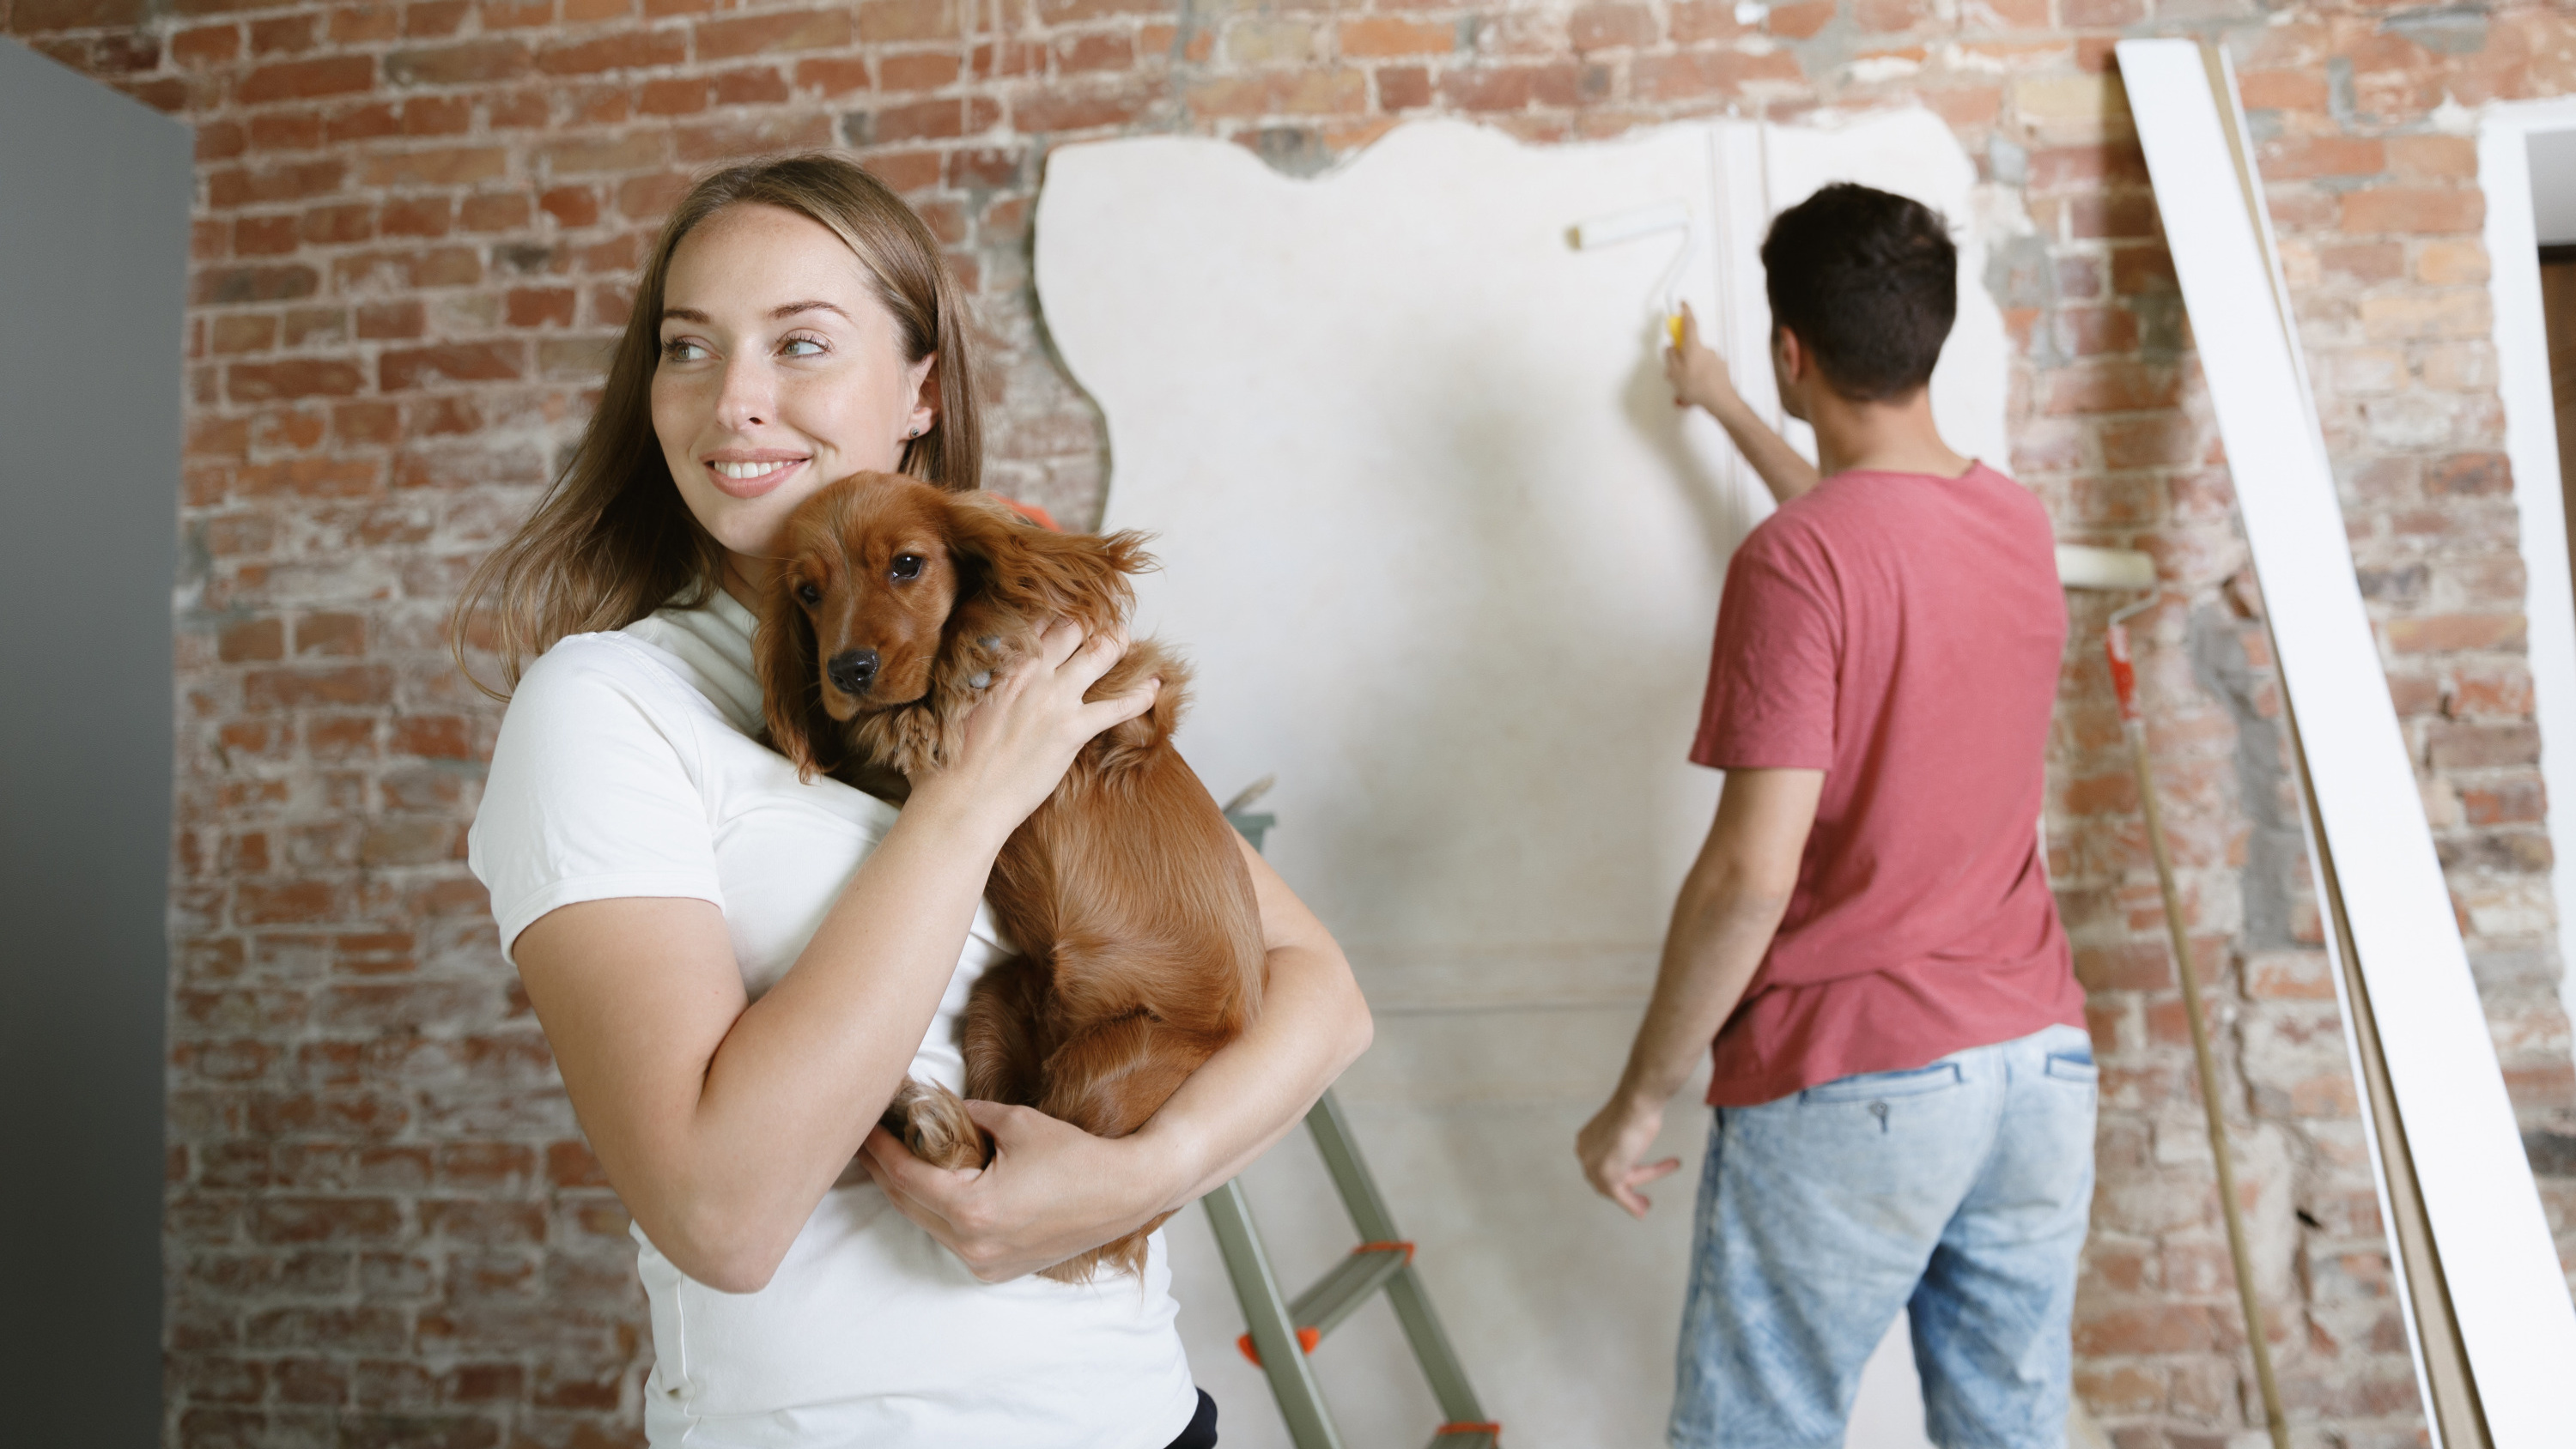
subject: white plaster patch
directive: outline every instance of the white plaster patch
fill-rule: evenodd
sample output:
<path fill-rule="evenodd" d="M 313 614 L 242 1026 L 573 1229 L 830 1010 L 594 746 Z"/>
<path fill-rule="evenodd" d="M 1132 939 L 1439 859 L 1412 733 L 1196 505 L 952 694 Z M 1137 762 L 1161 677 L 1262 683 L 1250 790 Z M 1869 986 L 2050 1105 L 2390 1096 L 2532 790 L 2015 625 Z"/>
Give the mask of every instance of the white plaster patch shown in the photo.
<path fill-rule="evenodd" d="M 1910 109 L 1843 118 L 1831 129 L 1714 120 L 1591 145 L 1534 148 L 1456 121 L 1402 126 L 1334 174 L 1291 180 L 1221 141 L 1140 137 L 1055 151 L 1037 212 L 1036 277 L 1047 326 L 1070 370 L 1105 410 L 1113 470 L 1104 526 L 1154 530 L 1164 571 L 1141 582 L 1140 624 L 1193 657 L 1200 677 L 1180 746 L 1219 796 L 1274 772 L 1272 859 L 1346 946 L 1372 994 L 1402 992 L 1416 1014 L 1474 1011 L 1486 993 L 1592 1001 L 1604 963 L 1651 961 L 1680 878 L 1709 826 L 1718 778 L 1687 763 L 1724 559 L 1770 506 L 1708 418 L 1673 408 L 1648 303 L 1682 239 L 1671 232 L 1588 253 L 1566 245 L 1572 223 L 1677 202 L 1695 226 L 1680 293 L 1731 355 L 1747 395 L 1772 409 L 1757 243 L 1771 213 L 1837 178 L 1912 194 L 1945 212 L 1961 237 L 1960 318 L 1933 383 L 1934 408 L 1955 447 L 2003 463 L 2007 341 L 1983 277 L 1989 209 L 1974 205 L 1975 168 L 1937 116 Z M 1623 1030 L 1516 1034 L 1507 1069 L 1545 1099 L 1483 1108 L 1526 1117 L 1529 1172 L 1483 1160 L 1496 1137 L 1451 1134 L 1399 1097 L 1378 1108 L 1459 1166 L 1414 1177 L 1433 1198 L 1394 1204 L 1400 1220 L 1451 1225 L 1446 1271 L 1506 1286 L 1448 1323 L 1471 1367 L 1537 1362 L 1553 1344 L 1585 1343 L 1616 1369 L 1577 1375 L 1480 1372 L 1478 1385 L 1517 1443 L 1654 1442 L 1666 1411 L 1681 1260 L 1575 1251 L 1639 1230 L 1579 1189 L 1550 1215 L 1437 1196 L 1439 1185 L 1555 1173 L 1578 1188 L 1568 1134 L 1617 1075 Z M 1367 1077 L 1435 1083 L 1458 1035 L 1425 1025 L 1383 1031 Z M 1872 1377 L 1871 1423 L 1903 1421 L 1902 1384 Z M 1197 1315 L 1193 1353 L 1221 1352 L 1240 1325 Z M 1854 1438 L 1855 1449 L 1920 1444 L 1919 1409 L 1912 1436 Z M 1688 1188 L 1668 1185 L 1657 1214 L 1687 1215 Z M 1631 1012 L 1639 971 L 1620 967 Z"/>

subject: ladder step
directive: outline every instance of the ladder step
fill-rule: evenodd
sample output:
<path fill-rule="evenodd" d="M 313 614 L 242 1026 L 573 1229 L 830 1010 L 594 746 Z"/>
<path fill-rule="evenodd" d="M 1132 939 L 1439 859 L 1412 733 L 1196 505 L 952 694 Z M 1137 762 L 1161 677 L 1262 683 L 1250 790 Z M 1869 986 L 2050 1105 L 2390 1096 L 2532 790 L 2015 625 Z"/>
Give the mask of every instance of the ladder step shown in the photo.
<path fill-rule="evenodd" d="M 1310 1355 L 1323 1337 L 1351 1315 L 1365 1300 L 1410 1265 L 1415 1248 L 1410 1241 L 1367 1242 L 1353 1249 L 1351 1255 L 1289 1305 L 1289 1315 L 1302 1350 Z M 1261 1361 L 1250 1334 L 1238 1338 L 1238 1348 L 1257 1366 Z"/>
<path fill-rule="evenodd" d="M 1499 1438 L 1502 1426 L 1499 1422 L 1453 1422 L 1441 1425 L 1435 1432 L 1429 1449 L 1499 1449 Z"/>

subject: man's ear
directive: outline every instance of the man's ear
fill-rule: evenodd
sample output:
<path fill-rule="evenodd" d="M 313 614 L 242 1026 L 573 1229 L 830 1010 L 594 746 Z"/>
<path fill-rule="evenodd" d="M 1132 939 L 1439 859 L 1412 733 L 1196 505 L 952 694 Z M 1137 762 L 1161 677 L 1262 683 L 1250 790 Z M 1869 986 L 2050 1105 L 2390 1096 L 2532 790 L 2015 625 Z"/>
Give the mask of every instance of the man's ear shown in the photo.
<path fill-rule="evenodd" d="M 770 746 L 796 765 L 800 780 L 810 781 L 816 773 L 832 769 L 839 763 L 839 726 L 823 708 L 818 654 L 811 622 L 792 593 L 800 578 L 793 569 L 774 568 L 754 642 L 756 669 L 762 691 L 764 720 Z"/>
<path fill-rule="evenodd" d="M 950 499 L 951 553 L 964 563 L 962 587 L 980 592 L 990 603 L 1039 625 L 1060 616 L 1094 634 L 1121 624 L 1134 596 L 1126 576 L 1153 567 L 1153 559 L 1142 550 L 1148 536 L 1131 531 L 1105 536 L 1054 533 L 1021 518 L 987 493 L 954 495 Z"/>
<path fill-rule="evenodd" d="M 1808 419 L 1804 404 L 1805 389 L 1816 381 L 1815 361 L 1812 353 L 1794 331 L 1775 322 L 1772 330 L 1770 350 L 1776 389 L 1785 412 L 1791 417 L 1803 421 Z"/>

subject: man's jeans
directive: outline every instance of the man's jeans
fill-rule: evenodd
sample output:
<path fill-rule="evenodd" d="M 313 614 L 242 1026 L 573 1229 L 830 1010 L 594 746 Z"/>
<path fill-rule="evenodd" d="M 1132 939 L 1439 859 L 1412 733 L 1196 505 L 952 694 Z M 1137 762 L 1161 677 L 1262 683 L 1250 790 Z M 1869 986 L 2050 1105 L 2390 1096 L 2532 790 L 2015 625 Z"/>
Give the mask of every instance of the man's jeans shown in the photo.
<path fill-rule="evenodd" d="M 1848 1076 L 1760 1106 L 1716 1110 L 1698 1203 L 1693 1267 L 1682 1329 L 1670 1441 L 1681 1449 L 1799 1449 L 1841 1445 L 1863 1366 L 1900 1309 L 1908 1307 L 1930 1438 L 1945 1449 L 2058 1449 L 2068 1413 L 2071 1303 L 2092 1190 L 2096 1071 L 2086 1033 L 2063 1024 L 2017 1040 L 1958 1052 L 1922 1069 Z"/>

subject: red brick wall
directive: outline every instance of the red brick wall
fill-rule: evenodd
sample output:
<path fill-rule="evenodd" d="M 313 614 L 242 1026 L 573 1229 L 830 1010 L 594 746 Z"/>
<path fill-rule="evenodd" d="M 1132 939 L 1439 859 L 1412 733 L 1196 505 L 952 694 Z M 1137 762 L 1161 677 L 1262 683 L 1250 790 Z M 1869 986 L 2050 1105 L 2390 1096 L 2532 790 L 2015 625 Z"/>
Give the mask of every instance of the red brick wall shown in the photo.
<path fill-rule="evenodd" d="M 1236 138 L 1290 171 L 1321 168 L 1410 115 L 1461 114 L 1549 142 L 1730 108 L 1772 115 L 1919 100 L 1947 118 L 1988 175 L 1990 205 L 2033 224 L 1990 277 L 2017 337 L 2013 464 L 2075 539 L 2152 548 L 2176 587 L 2143 640 L 2156 747 L 2216 1008 L 2285 1377 L 2304 1444 L 2416 1444 L 2418 1417 L 2272 724 L 2278 709 L 2221 455 L 2109 54 L 2120 33 L 2222 32 L 2236 49 L 2366 587 L 2504 1062 L 2535 1143 L 2566 1163 L 2576 1086 L 2562 1014 L 2512 505 L 2501 439 L 2472 146 L 2439 108 L 2571 89 L 2576 24 L 2535 4 L 2459 13 L 2198 0 L 1800 0 L 1743 24 L 1731 0 L 1413 9 L 1109 0 L 875 0 L 818 8 L 669 0 L 0 0 L 0 29 L 196 125 L 200 160 L 189 358 L 169 1156 L 169 1437 L 174 1444 L 589 1444 L 632 1441 L 644 1344 L 622 1220 L 577 1135 L 460 852 L 495 714 L 449 673 L 437 625 L 465 569 L 523 510 L 578 427 L 645 239 L 693 171 L 768 148 L 845 144 L 911 197 L 954 251 L 992 346 L 994 485 L 1089 518 L 1104 476 L 1098 421 L 1042 350 L 1028 277 L 1028 216 L 1047 147 L 1070 139 L 1169 130 Z M 2054 863 L 2105 1063 L 2101 1193 L 2077 1331 L 2082 1391 L 2125 1449 L 2210 1445 L 2253 1421 L 2184 1031 L 2094 633 L 2105 605 L 2080 599 L 2054 760 Z M 2553 1221 L 2569 1234 L 2576 1184 L 2548 1179 Z"/>

